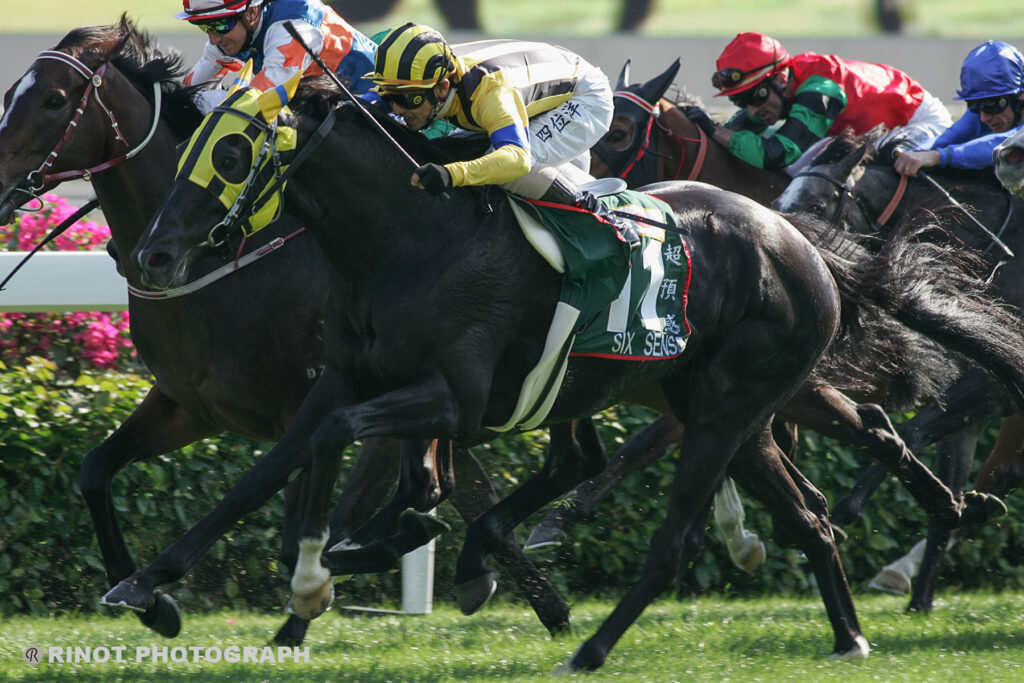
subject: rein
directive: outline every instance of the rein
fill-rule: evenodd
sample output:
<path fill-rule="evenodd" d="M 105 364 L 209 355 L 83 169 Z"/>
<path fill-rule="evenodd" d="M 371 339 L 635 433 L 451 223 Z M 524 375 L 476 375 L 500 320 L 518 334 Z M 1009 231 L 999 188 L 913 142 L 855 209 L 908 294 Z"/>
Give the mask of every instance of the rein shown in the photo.
<path fill-rule="evenodd" d="M 847 183 L 839 181 L 827 174 L 811 170 L 805 170 L 796 174 L 793 178 L 811 177 L 823 180 L 831 184 L 840 191 L 839 200 L 832 215 L 828 220 L 831 224 L 837 222 L 843 208 L 845 199 L 849 197 L 859 209 L 867 224 L 877 230 L 881 227 L 871 216 L 871 212 L 864 204 L 863 198 L 855 192 L 853 187 Z"/>
<path fill-rule="evenodd" d="M 28 193 L 35 197 L 35 193 L 50 183 L 69 179 L 82 178 L 87 181 L 91 180 L 92 174 L 109 169 L 131 158 L 148 145 L 157 130 L 162 98 L 162 90 L 158 82 L 154 82 L 154 109 L 153 122 L 147 135 L 134 149 L 123 135 L 116 117 L 109 107 L 102 100 L 99 89 L 103 83 L 103 76 L 108 65 L 105 61 L 95 72 L 75 57 L 59 51 L 44 51 L 38 55 L 36 61 L 49 59 L 61 62 L 68 65 L 87 80 L 87 86 L 73 116 L 53 149 L 39 168 L 29 174 L 26 179 L 29 184 Z M 57 159 L 62 148 L 77 126 L 89 103 L 91 95 L 110 121 L 116 139 L 128 149 L 126 153 L 90 168 L 54 173 L 48 172 Z"/>
<path fill-rule="evenodd" d="M 0 291 L 3 291 L 5 286 L 22 267 L 26 262 L 46 245 L 69 228 L 80 219 L 99 205 L 98 199 L 93 198 L 50 231 L 42 241 L 38 244 L 24 257 L 19 262 L 3 280 L 0 284 Z"/>

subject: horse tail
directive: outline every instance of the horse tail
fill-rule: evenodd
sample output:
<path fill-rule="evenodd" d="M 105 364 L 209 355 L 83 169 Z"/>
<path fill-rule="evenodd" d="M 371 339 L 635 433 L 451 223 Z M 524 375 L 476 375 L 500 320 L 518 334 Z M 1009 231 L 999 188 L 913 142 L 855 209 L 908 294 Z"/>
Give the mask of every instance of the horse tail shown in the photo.
<path fill-rule="evenodd" d="M 936 225 L 904 223 L 886 239 L 877 253 L 870 252 L 858 237 L 805 215 L 786 215 L 787 219 L 815 245 L 837 283 L 844 308 L 851 307 L 853 312 L 850 318 L 843 316 L 848 329 L 861 330 L 861 337 L 873 311 L 880 311 L 930 340 L 978 365 L 996 379 L 1020 409 L 1024 408 L 1024 323 L 1019 314 L 989 293 L 980 277 L 984 265 L 979 256 L 965 248 L 920 241 L 918 237 L 926 231 L 940 229 Z"/>

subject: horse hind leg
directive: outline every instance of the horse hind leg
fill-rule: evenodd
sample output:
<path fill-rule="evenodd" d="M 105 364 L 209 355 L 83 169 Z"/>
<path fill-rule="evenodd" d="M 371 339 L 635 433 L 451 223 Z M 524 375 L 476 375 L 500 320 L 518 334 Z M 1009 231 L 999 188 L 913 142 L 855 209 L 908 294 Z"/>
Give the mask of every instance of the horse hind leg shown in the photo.
<path fill-rule="evenodd" d="M 494 559 L 512 580 L 517 594 L 528 601 L 541 622 L 551 635 L 562 635 L 570 630 L 570 608 L 547 580 L 525 554 L 517 542 L 513 533 L 508 533 L 493 549 Z M 455 475 L 458 485 L 452 492 L 450 502 L 467 524 L 478 518 L 500 500 L 481 464 L 469 449 L 457 448 L 454 453 L 453 463 L 456 469 Z"/>
<path fill-rule="evenodd" d="M 469 524 L 455 572 L 456 592 L 460 608 L 464 614 L 472 614 L 484 604 L 496 587 L 492 574 L 485 566 L 486 555 L 501 546 L 502 540 L 518 525 L 543 506 L 604 466 L 606 461 L 604 448 L 592 420 L 586 419 L 570 424 L 558 424 L 551 427 L 551 444 L 543 468 L 515 491 Z"/>
<path fill-rule="evenodd" d="M 531 530 L 523 549 L 527 551 L 543 547 L 561 544 L 567 536 L 567 531 L 576 524 L 591 519 L 596 506 L 618 483 L 631 473 L 643 469 L 678 445 L 683 433 L 683 426 L 671 415 L 663 415 L 639 432 L 620 448 L 601 471 L 578 486 L 561 501 Z"/>
<path fill-rule="evenodd" d="M 782 535 L 784 541 L 797 545 L 807 557 L 818 584 L 835 636 L 835 643 L 831 657 L 860 659 L 868 656 L 869 646 L 860 629 L 848 583 L 843 570 L 829 520 L 827 502 L 824 497 L 789 460 L 785 459 L 771 441 L 762 436 L 758 443 L 747 442 L 732 462 L 729 471 L 745 491 L 766 505 L 772 514 L 777 536 Z"/>

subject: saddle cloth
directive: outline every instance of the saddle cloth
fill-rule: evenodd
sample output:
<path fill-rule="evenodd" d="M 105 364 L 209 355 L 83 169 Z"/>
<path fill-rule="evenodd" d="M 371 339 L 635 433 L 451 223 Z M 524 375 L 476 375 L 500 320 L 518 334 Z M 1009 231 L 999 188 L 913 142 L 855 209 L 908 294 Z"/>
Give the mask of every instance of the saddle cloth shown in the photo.
<path fill-rule="evenodd" d="M 526 430 L 536 427 L 547 416 L 561 386 L 570 356 L 590 356 L 625 361 L 663 360 L 682 354 L 690 330 L 685 315 L 690 273 L 690 251 L 682 235 L 638 221 L 635 227 L 642 240 L 639 248 L 632 250 L 620 239 L 615 228 L 578 209 L 527 200 L 509 194 L 509 202 L 529 242 L 563 278 L 560 297 L 539 363 L 525 379 L 515 410 L 505 424 L 488 428 L 495 431 Z M 673 212 L 663 201 L 635 191 L 626 191 L 600 198 L 609 208 L 673 224 Z"/>

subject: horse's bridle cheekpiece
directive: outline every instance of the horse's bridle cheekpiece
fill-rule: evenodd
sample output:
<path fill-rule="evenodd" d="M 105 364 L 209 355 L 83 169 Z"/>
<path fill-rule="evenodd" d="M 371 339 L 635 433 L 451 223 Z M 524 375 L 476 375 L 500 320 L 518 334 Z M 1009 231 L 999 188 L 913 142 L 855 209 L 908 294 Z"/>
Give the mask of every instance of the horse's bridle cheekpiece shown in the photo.
<path fill-rule="evenodd" d="M 223 102 L 211 111 L 190 140 L 179 160 L 177 179 L 185 179 L 205 189 L 218 199 L 228 212 L 224 219 L 211 229 L 202 246 L 217 247 L 223 245 L 229 232 L 238 225 L 244 235 L 249 236 L 277 218 L 281 212 L 285 173 L 295 154 L 297 131 L 291 127 L 278 125 L 277 116 L 282 109 L 297 85 L 298 75 L 290 83 L 263 92 L 247 87 L 252 67 L 249 63 Z M 227 179 L 217 169 L 214 163 L 214 149 L 219 141 L 236 134 L 244 138 L 251 144 L 253 162 L 245 179 L 240 182 Z"/>

